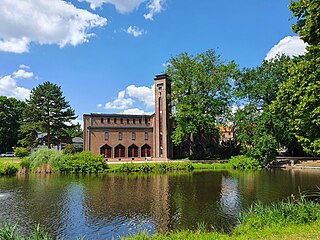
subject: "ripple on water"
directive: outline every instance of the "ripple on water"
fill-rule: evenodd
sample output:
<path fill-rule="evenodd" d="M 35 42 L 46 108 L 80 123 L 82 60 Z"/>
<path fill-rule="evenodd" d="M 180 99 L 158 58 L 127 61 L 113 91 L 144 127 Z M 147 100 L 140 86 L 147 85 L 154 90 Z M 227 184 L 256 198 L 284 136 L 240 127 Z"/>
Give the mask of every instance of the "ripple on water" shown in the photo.
<path fill-rule="evenodd" d="M 6 198 L 7 198 L 11 195 L 8 193 L 0 193 L 0 200 Z"/>

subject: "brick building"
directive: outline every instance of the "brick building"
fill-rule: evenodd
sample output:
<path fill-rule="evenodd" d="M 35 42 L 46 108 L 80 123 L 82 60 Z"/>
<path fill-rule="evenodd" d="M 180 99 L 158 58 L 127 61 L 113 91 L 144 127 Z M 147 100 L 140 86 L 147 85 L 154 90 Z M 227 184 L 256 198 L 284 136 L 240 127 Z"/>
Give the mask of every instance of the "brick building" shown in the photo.
<path fill-rule="evenodd" d="M 167 96 L 171 93 L 171 84 L 167 74 L 155 76 L 155 113 L 151 115 L 135 115 L 113 114 L 84 114 L 84 149 L 92 152 L 95 154 L 103 154 L 108 161 L 117 161 L 122 160 L 124 161 L 152 159 L 157 160 L 166 160 L 173 157 L 173 147 L 171 139 L 172 129 L 172 122 L 169 117 L 171 109 Z"/>

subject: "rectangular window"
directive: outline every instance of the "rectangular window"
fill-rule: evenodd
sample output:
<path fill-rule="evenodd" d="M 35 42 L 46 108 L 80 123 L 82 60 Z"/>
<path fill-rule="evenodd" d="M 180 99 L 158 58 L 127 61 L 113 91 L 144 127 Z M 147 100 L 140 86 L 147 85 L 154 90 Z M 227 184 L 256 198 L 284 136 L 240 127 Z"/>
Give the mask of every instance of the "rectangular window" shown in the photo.
<path fill-rule="evenodd" d="M 107 121 L 108 124 L 110 124 L 110 118 L 108 118 Z"/>
<path fill-rule="evenodd" d="M 127 124 L 129 124 L 129 119 L 127 119 Z"/>
<path fill-rule="evenodd" d="M 145 124 L 148 124 L 148 119 L 145 119 Z"/>
<path fill-rule="evenodd" d="M 148 140 L 148 132 L 145 132 L 145 140 Z"/>
<path fill-rule="evenodd" d="M 135 124 L 135 119 L 133 119 L 133 124 Z"/>
<path fill-rule="evenodd" d="M 121 117 L 120 122 L 122 125 L 123 123 L 123 119 Z"/>
<path fill-rule="evenodd" d="M 142 119 L 139 119 L 139 124 L 143 123 L 142 122 Z"/>
<path fill-rule="evenodd" d="M 122 140 L 122 132 L 119 132 L 118 135 L 118 140 Z"/>
<path fill-rule="evenodd" d="M 104 121 L 104 118 L 101 118 L 101 123 L 105 122 Z"/>
<path fill-rule="evenodd" d="M 105 140 L 109 140 L 109 133 L 107 132 L 105 132 Z"/>
<path fill-rule="evenodd" d="M 132 132 L 132 140 L 136 140 L 136 133 L 134 132 Z"/>
<path fill-rule="evenodd" d="M 118 119 L 114 118 L 114 124 L 116 124 L 117 120 Z"/>

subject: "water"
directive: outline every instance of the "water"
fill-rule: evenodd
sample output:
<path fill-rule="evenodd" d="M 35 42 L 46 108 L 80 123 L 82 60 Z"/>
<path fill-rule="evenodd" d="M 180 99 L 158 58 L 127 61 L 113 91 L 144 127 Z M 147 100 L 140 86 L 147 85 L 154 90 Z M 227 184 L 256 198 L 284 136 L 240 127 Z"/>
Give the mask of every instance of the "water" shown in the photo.
<path fill-rule="evenodd" d="M 320 181 L 320 170 L 266 170 L 254 172 L 228 171 L 218 171 L 165 174 L 151 174 L 147 175 L 135 174 L 128 175 L 122 174 L 93 175 L 81 176 L 45 176 L 33 175 L 27 176 L 5 177 L 0 178 L 0 223 L 15 222 L 20 233 L 32 233 L 34 224 L 38 223 L 52 235 L 69 239 L 75 239 L 80 236 L 84 236 L 90 239 L 110 239 L 137 233 L 143 230 L 147 231 L 151 234 L 176 229 L 195 229 L 200 224 L 204 223 L 217 229 L 226 231 L 238 224 L 238 213 L 244 211 L 254 202 L 259 201 L 266 204 L 288 198 L 291 194 L 319 191 Z"/>

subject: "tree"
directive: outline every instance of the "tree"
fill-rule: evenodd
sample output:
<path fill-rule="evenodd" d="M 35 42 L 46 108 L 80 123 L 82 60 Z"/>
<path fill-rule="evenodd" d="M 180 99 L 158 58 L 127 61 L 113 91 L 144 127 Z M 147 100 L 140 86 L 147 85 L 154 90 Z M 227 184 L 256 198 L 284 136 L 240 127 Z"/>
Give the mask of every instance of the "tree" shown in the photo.
<path fill-rule="evenodd" d="M 232 62 L 225 64 L 213 50 L 209 50 L 194 56 L 187 53 L 183 53 L 171 58 L 167 69 L 167 73 L 170 77 L 172 81 L 172 91 L 171 98 L 173 109 L 173 117 L 177 125 L 173 133 L 173 142 L 177 145 L 186 140 L 189 140 L 190 150 L 190 156 L 194 153 L 195 148 L 199 143 L 204 150 L 206 145 L 211 143 L 215 138 L 219 137 L 219 127 L 223 124 L 223 120 L 226 120 L 231 108 L 231 86 L 230 81 L 238 72 L 236 63 Z"/>
<path fill-rule="evenodd" d="M 286 82 L 287 76 L 287 69 L 293 60 L 286 56 L 281 55 L 269 60 L 264 60 L 261 65 L 255 68 L 243 70 L 240 78 L 236 79 L 235 83 L 236 87 L 235 94 L 244 106 L 235 113 L 234 118 L 234 129 L 237 134 L 237 140 L 242 143 L 248 154 L 266 161 L 275 158 L 276 150 L 279 146 L 293 147 L 297 146 L 293 143 L 297 141 L 289 129 L 287 115 L 271 112 L 270 105 L 276 98 L 279 87 L 281 83 Z"/>
<path fill-rule="evenodd" d="M 0 152 L 13 151 L 12 147 L 16 146 L 19 138 L 20 120 L 22 117 L 22 112 L 25 107 L 25 103 L 14 98 L 8 98 L 4 96 L 0 96 Z"/>
<path fill-rule="evenodd" d="M 27 106 L 23 113 L 24 118 L 22 124 L 21 131 L 25 134 L 25 138 L 21 142 L 24 146 L 35 147 L 42 141 L 46 142 L 46 144 L 50 149 L 52 144 L 57 144 L 70 141 L 68 136 L 66 133 L 69 128 L 71 128 L 71 121 L 76 118 L 74 111 L 64 97 L 60 87 L 50 82 L 46 82 L 31 90 L 30 98 L 27 102 Z"/>
<path fill-rule="evenodd" d="M 309 44 L 306 55 L 296 60 L 288 69 L 288 81 L 282 84 L 277 95 L 277 99 L 273 104 L 274 109 L 282 112 L 287 115 L 290 128 L 301 144 L 304 150 L 309 154 L 316 155 L 320 155 L 320 67 L 320 0 L 299 0 L 295 2 L 291 1 L 289 8 L 293 12 L 293 16 L 297 18 L 297 22 L 293 26 L 293 31 L 299 34 L 302 39 Z"/>

